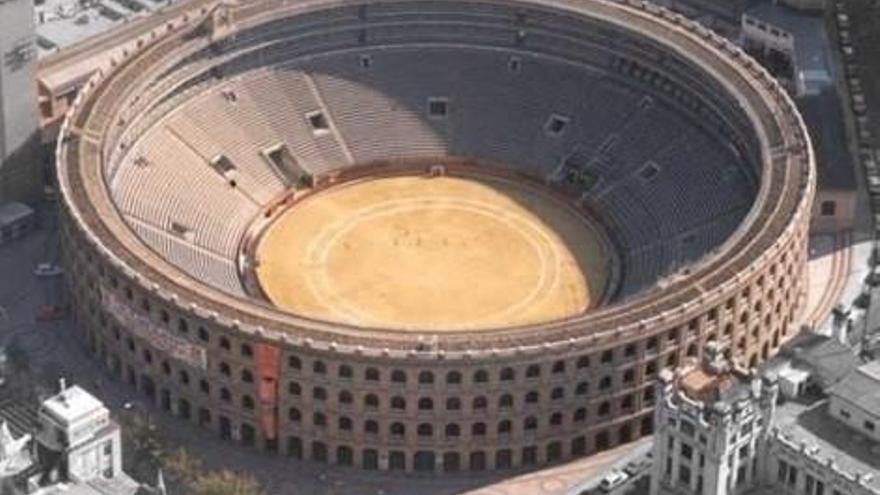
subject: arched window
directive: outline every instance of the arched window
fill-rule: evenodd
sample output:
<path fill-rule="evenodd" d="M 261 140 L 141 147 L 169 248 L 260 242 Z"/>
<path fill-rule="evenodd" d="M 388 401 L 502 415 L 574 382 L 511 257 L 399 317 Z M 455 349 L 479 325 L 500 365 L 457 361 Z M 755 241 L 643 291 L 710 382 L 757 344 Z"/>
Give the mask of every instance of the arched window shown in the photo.
<path fill-rule="evenodd" d="M 599 416 L 604 416 L 609 414 L 610 412 L 610 402 L 606 401 L 600 404 L 598 408 L 598 412 Z"/>
<path fill-rule="evenodd" d="M 424 411 L 433 410 L 433 400 L 430 398 L 424 397 L 419 399 L 418 404 L 418 409 Z"/>
<path fill-rule="evenodd" d="M 551 400 L 560 400 L 564 398 L 565 394 L 564 388 L 562 387 L 555 387 L 551 392 Z"/>
<path fill-rule="evenodd" d="M 288 359 L 288 367 L 292 369 L 299 370 L 302 366 L 300 358 L 296 356 L 289 356 Z"/>
<path fill-rule="evenodd" d="M 497 426 L 497 430 L 498 434 L 509 434 L 512 430 L 512 424 L 510 420 L 501 420 Z"/>
<path fill-rule="evenodd" d="M 400 422 L 393 422 L 390 427 L 390 434 L 393 436 L 400 437 L 405 435 L 405 425 Z"/>
<path fill-rule="evenodd" d="M 421 371 L 418 376 L 418 380 L 419 384 L 434 384 L 434 374 L 429 371 Z"/>
<path fill-rule="evenodd" d="M 365 372 L 365 380 L 368 381 L 379 381 L 380 379 L 380 374 L 378 369 L 374 368 L 367 368 Z"/>
<path fill-rule="evenodd" d="M 297 423 L 301 421 L 301 413 L 299 409 L 293 407 L 288 410 L 288 416 L 289 420 L 293 422 L 297 422 Z"/>
<path fill-rule="evenodd" d="M 429 423 L 420 423 L 417 428 L 417 435 L 420 437 L 429 437 L 433 436 L 433 426 Z"/>
<path fill-rule="evenodd" d="M 353 424 L 351 418 L 345 416 L 341 416 L 338 420 L 338 426 L 339 430 L 346 431 L 351 431 L 353 428 Z"/>
<path fill-rule="evenodd" d="M 600 390 L 605 390 L 610 388 L 612 384 L 612 380 L 610 376 L 604 376 L 600 381 L 600 382 L 599 386 Z"/>
<path fill-rule="evenodd" d="M 478 396 L 473 399 L 472 406 L 472 410 L 483 410 L 487 408 L 487 402 L 486 398 L 482 396 Z"/>
<path fill-rule="evenodd" d="M 471 432 L 472 436 L 478 437 L 486 435 L 486 427 L 485 423 L 479 422 L 473 424 L 471 428 Z"/>
<path fill-rule="evenodd" d="M 455 397 L 450 397 L 452 398 L 447 398 L 446 403 L 446 409 L 452 411 L 456 411 L 461 409 L 461 403 L 460 399 Z"/>
<path fill-rule="evenodd" d="M 327 393 L 325 389 L 321 387 L 315 387 L 314 389 L 313 387 L 313 392 L 312 396 L 314 400 L 322 401 L 326 400 L 327 396 Z"/>
<path fill-rule="evenodd" d="M 226 376 L 230 376 L 231 374 L 231 369 L 229 364 L 225 362 L 221 362 L 219 365 L 219 370 L 222 375 Z"/>
<path fill-rule="evenodd" d="M 392 409 L 397 410 L 406 410 L 406 400 L 402 397 L 396 396 L 392 398 L 390 403 Z"/>
<path fill-rule="evenodd" d="M 253 410 L 255 406 L 254 404 L 254 400 L 251 396 L 247 395 L 242 396 L 242 407 L 245 409 L 249 410 Z"/>
<path fill-rule="evenodd" d="M 506 367 L 501 370 L 500 375 L 500 381 L 511 381 L 515 379 L 515 373 L 514 369 L 510 367 Z"/>
<path fill-rule="evenodd" d="M 403 371 L 399 370 L 394 370 L 391 375 L 391 381 L 395 383 L 406 383 L 406 375 Z"/>
<path fill-rule="evenodd" d="M 582 381 L 577 384 L 575 392 L 576 395 L 584 395 L 588 394 L 589 390 L 589 383 L 585 381 Z"/>
<path fill-rule="evenodd" d="M 230 350 L 231 346 L 230 341 L 225 337 L 221 337 L 219 346 L 220 345 L 221 349 L 228 350 L 226 351 Z"/>
<path fill-rule="evenodd" d="M 252 348 L 249 344 L 245 343 L 243 343 L 240 347 L 240 352 L 242 356 L 247 357 L 252 357 L 253 353 L 253 349 Z"/>
<path fill-rule="evenodd" d="M 563 416 L 561 412 L 556 412 L 551 415 L 550 420 L 549 422 L 551 426 L 559 426 L 562 424 L 563 420 Z"/>
<path fill-rule="evenodd" d="M 484 383 L 488 382 L 488 372 L 484 370 L 479 370 L 474 373 L 473 380 L 474 383 Z"/>
<path fill-rule="evenodd" d="M 536 391 L 531 391 L 526 394 L 525 399 L 525 403 L 530 404 L 534 404 L 539 402 L 539 393 Z"/>
<path fill-rule="evenodd" d="M 231 395 L 230 391 L 226 388 L 225 387 L 220 389 L 220 397 L 222 401 L 226 402 L 230 402 L 231 400 Z"/>
<path fill-rule="evenodd" d="M 574 412 L 573 417 L 573 421 L 576 422 L 580 422 L 585 421 L 587 416 L 587 412 L 586 408 L 581 407 L 583 408 L 579 408 Z"/>
<path fill-rule="evenodd" d="M 446 383 L 455 385 L 460 384 L 462 380 L 461 373 L 457 371 L 449 371 L 446 376 Z"/>
<path fill-rule="evenodd" d="M 536 378 L 540 376 L 540 369 L 539 365 L 535 364 L 528 366 L 526 370 L 526 377 L 529 378 Z"/>
<path fill-rule="evenodd" d="M 448 438 L 460 437 L 460 428 L 458 424 L 452 423 L 448 423 L 445 428 L 445 436 Z"/>
<path fill-rule="evenodd" d="M 524 430 L 528 431 L 537 429 L 538 423 L 537 418 L 533 416 L 526 417 L 523 424 Z"/>
<path fill-rule="evenodd" d="M 367 394 L 364 398 L 364 405 L 366 409 L 377 409 L 379 406 L 379 399 L 377 395 L 373 394 Z"/>
<path fill-rule="evenodd" d="M 338 402 L 341 404 L 351 404 L 353 401 L 353 397 L 351 393 L 351 392 L 344 390 L 339 392 L 338 397 Z"/>
<path fill-rule="evenodd" d="M 552 374 L 557 374 L 564 373 L 565 371 L 565 362 L 561 360 L 554 362 L 552 369 Z"/>
<path fill-rule="evenodd" d="M 367 420 L 364 424 L 364 432 L 368 434 L 379 434 L 379 427 L 378 423 L 374 420 Z"/>
<path fill-rule="evenodd" d="M 288 392 L 292 395 L 298 396 L 301 395 L 301 387 L 298 382 L 292 381 L 288 383 Z"/>
<path fill-rule="evenodd" d="M 326 425 L 326 417 L 323 413 L 317 412 L 313 414 L 313 422 L 314 426 L 321 427 L 325 427 Z"/>
<path fill-rule="evenodd" d="M 346 379 L 351 379 L 353 376 L 353 371 L 350 365 L 341 365 L 338 370 L 339 378 Z"/>
<path fill-rule="evenodd" d="M 241 380 L 246 383 L 253 383 L 253 377 L 252 373 L 248 370 L 247 371 L 246 369 L 242 371 L 241 376 Z"/>
<path fill-rule="evenodd" d="M 500 396 L 499 401 L 499 409 L 507 409 L 513 407 L 514 400 L 512 395 L 507 393 Z"/>
<path fill-rule="evenodd" d="M 325 374 L 326 372 L 326 365 L 321 361 L 315 361 L 313 364 L 313 372 L 316 374 Z"/>

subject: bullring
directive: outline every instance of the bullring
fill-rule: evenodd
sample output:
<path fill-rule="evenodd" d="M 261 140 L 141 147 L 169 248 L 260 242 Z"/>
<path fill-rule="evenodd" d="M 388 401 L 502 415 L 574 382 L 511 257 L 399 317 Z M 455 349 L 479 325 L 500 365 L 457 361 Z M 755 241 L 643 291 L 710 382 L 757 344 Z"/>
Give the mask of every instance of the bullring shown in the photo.
<path fill-rule="evenodd" d="M 550 463 L 600 451 L 651 433 L 655 374 L 699 355 L 706 341 L 718 340 L 745 366 L 761 363 L 797 328 L 805 302 L 807 229 L 815 185 L 814 159 L 803 121 L 780 85 L 735 46 L 677 15 L 643 2 L 540 0 L 347 1 L 319 0 L 307 3 L 251 2 L 218 6 L 173 22 L 144 38 L 138 50 L 94 78 L 78 97 L 58 139 L 58 179 L 63 198 L 65 256 L 83 336 L 98 359 L 161 407 L 236 442 L 285 455 L 359 468 L 448 472 L 495 469 Z M 485 328 L 399 328 L 311 318 L 275 306 L 266 296 L 258 276 L 260 234 L 309 195 L 329 194 L 348 183 L 389 177 L 462 178 L 477 171 L 559 195 L 594 224 L 608 250 L 608 290 L 578 313 L 542 321 Z"/>

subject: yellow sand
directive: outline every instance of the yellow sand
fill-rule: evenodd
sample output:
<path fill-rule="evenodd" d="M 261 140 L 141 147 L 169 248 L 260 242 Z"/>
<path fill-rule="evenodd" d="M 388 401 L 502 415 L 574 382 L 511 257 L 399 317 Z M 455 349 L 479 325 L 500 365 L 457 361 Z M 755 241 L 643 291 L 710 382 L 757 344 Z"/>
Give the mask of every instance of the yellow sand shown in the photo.
<path fill-rule="evenodd" d="M 276 306 L 306 317 L 370 327 L 428 330 L 432 331 L 494 328 L 556 320 L 582 312 L 602 295 L 609 275 L 606 249 L 596 230 L 572 209 L 538 189 L 498 179 L 407 176 L 355 182 L 314 195 L 284 213 L 266 232 L 257 251 L 257 274 L 264 292 Z"/>

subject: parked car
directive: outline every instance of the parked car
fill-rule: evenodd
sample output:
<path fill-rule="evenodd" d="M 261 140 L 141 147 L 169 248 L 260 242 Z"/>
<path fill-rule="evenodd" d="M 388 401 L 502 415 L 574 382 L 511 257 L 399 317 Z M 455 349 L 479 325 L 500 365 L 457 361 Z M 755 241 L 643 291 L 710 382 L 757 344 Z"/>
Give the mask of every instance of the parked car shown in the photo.
<path fill-rule="evenodd" d="M 624 484 L 629 479 L 629 475 L 624 472 L 615 469 L 610 472 L 600 481 L 599 486 L 600 490 L 607 493 Z"/>
<path fill-rule="evenodd" d="M 643 459 L 639 460 L 634 460 L 627 463 L 623 470 L 627 474 L 631 477 L 633 477 L 644 472 L 650 468 L 652 464 L 651 460 L 647 459 Z"/>
<path fill-rule="evenodd" d="M 51 263 L 40 263 L 35 267 L 34 271 L 34 275 L 41 277 L 51 277 L 60 275 L 64 272 L 60 267 Z"/>

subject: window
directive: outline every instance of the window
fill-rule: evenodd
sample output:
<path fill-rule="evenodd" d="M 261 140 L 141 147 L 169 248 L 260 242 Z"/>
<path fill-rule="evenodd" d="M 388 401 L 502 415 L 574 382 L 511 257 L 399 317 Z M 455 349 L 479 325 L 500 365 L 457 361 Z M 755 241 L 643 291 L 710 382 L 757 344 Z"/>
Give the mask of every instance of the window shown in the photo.
<path fill-rule="evenodd" d="M 515 376 L 515 373 L 513 369 L 508 367 L 509 368 L 504 368 L 500 373 L 500 380 L 503 381 L 510 381 L 514 380 Z"/>
<path fill-rule="evenodd" d="M 526 373 L 526 377 L 529 378 L 536 378 L 540 376 L 540 367 L 537 365 L 531 365 L 527 368 Z"/>
<path fill-rule="evenodd" d="M 682 457 L 689 460 L 693 458 L 693 452 L 692 448 L 689 444 L 682 442 L 680 446 L 681 452 Z"/>
<path fill-rule="evenodd" d="M 563 116 L 556 114 L 552 114 L 545 125 L 545 131 L 549 137 L 557 137 L 563 134 L 570 120 L 568 117 Z"/>
<path fill-rule="evenodd" d="M 872 432 L 875 431 L 875 424 L 871 421 L 866 420 L 863 425 L 865 429 Z"/>
<path fill-rule="evenodd" d="M 291 381 L 288 385 L 288 391 L 291 395 L 295 395 L 296 396 L 301 395 L 301 386 L 296 382 Z"/>
<path fill-rule="evenodd" d="M 552 369 L 552 373 L 555 374 L 564 373 L 565 371 L 565 362 L 563 361 L 556 361 L 553 365 Z"/>
<path fill-rule="evenodd" d="M 378 369 L 374 368 L 368 368 L 365 372 L 365 380 L 370 381 L 379 381 L 379 373 Z"/>
<path fill-rule="evenodd" d="M 428 98 L 428 113 L 429 117 L 434 118 L 446 118 L 448 114 L 448 110 L 449 102 L 447 98 Z"/>
<path fill-rule="evenodd" d="M 419 384 L 434 384 L 434 376 L 431 372 L 427 371 L 423 371 L 419 373 L 418 380 Z"/>
<path fill-rule="evenodd" d="M 352 378 L 353 374 L 353 372 L 352 368 L 348 365 L 341 365 L 338 370 L 338 374 L 340 378 L 347 379 L 348 379 Z"/>
<path fill-rule="evenodd" d="M 373 60 L 371 55 L 361 55 L 360 58 L 360 64 L 361 68 L 365 69 L 369 69 L 372 65 Z"/>
<path fill-rule="evenodd" d="M 488 374 L 489 373 L 484 370 L 479 370 L 474 374 L 473 381 L 476 383 L 484 383 L 488 382 Z"/>
<path fill-rule="evenodd" d="M 691 472 L 689 467 L 685 465 L 679 465 L 679 479 L 678 479 L 681 484 L 689 485 L 691 478 Z"/>
<path fill-rule="evenodd" d="M 691 437 L 693 437 L 695 432 L 695 428 L 693 424 L 688 421 L 683 420 L 681 423 L 681 429 L 682 433 Z"/>
<path fill-rule="evenodd" d="M 457 371 L 449 371 L 446 376 L 446 384 L 454 384 L 456 385 L 461 383 L 462 379 L 461 373 Z"/>
<path fill-rule="evenodd" d="M 307 113 L 306 118 L 315 135 L 321 135 L 329 133 L 329 123 L 325 115 L 319 111 Z"/>

